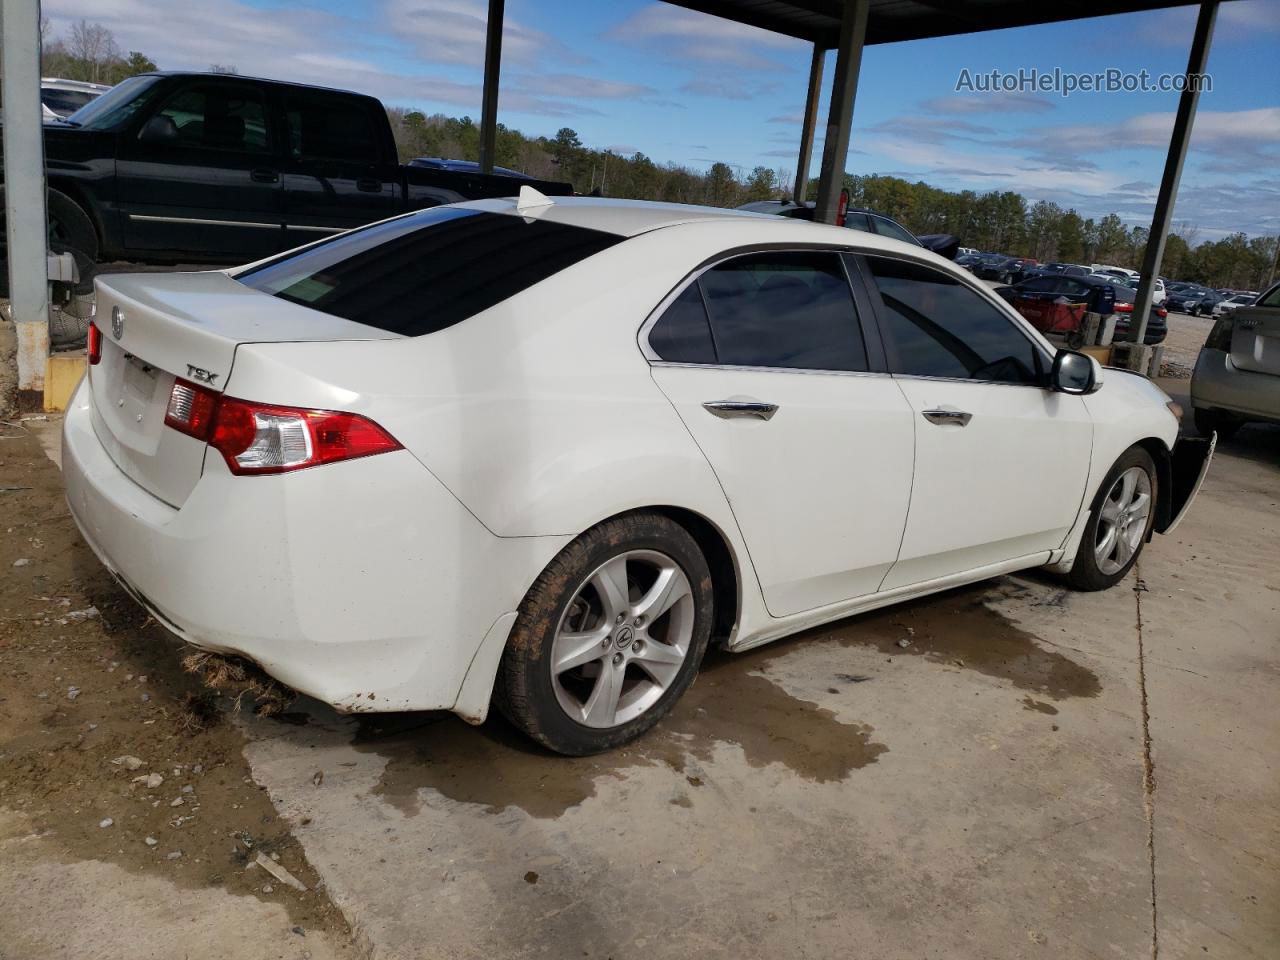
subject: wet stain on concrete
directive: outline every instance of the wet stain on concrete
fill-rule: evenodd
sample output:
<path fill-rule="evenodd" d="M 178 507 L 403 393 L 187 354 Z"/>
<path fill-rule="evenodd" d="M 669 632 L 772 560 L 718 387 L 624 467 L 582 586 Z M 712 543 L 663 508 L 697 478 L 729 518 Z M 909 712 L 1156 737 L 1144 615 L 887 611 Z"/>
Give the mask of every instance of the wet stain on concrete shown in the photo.
<path fill-rule="evenodd" d="M 594 794 L 597 782 L 640 766 L 666 766 L 696 788 L 715 776 L 710 768 L 715 750 L 724 743 L 738 747 L 747 763 L 758 769 L 777 763 L 799 777 L 815 783 L 839 782 L 889 752 L 869 725 L 842 722 L 832 710 L 791 695 L 768 678 L 770 662 L 808 643 L 827 641 L 848 647 L 869 646 L 893 659 L 913 657 L 998 678 L 1047 700 L 1096 696 L 1101 689 L 1095 674 L 1035 642 L 1035 638 L 983 604 L 992 588 L 979 585 L 832 624 L 740 655 L 710 650 L 697 681 L 659 726 L 629 747 L 596 757 L 568 758 L 552 755 L 525 738 L 496 713 L 478 729 L 448 714 L 374 714 L 359 717 L 356 749 L 377 753 L 387 761 L 376 793 L 408 815 L 416 813 L 432 789 L 450 800 L 476 805 L 495 814 L 514 806 L 537 818 L 555 818 Z M 873 676 L 837 673 L 845 703 Z M 675 807 L 694 806 L 694 795 L 679 795 Z"/>
<path fill-rule="evenodd" d="M 1038 712 L 1047 715 L 1057 715 L 1059 712 L 1057 708 L 1048 703 L 1036 700 L 1029 696 L 1024 696 L 1021 701 L 1024 710 Z"/>
<path fill-rule="evenodd" d="M 889 656 L 922 657 L 931 662 L 967 669 L 1009 682 L 1012 686 L 1055 700 L 1099 695 L 1101 688 L 1097 675 L 1054 650 L 1041 646 L 1033 635 L 1015 626 L 1010 620 L 984 604 L 992 595 L 991 584 L 979 584 L 857 617 L 808 632 L 796 640 L 823 638 L 849 646 L 870 646 Z"/>

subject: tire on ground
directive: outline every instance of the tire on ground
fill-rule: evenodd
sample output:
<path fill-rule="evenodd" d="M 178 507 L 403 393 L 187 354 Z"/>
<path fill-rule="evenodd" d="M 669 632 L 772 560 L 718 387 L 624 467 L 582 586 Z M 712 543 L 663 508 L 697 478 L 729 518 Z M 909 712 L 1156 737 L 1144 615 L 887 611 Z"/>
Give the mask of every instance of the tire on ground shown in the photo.
<path fill-rule="evenodd" d="M 1152 456 L 1140 446 L 1135 445 L 1122 454 L 1105 476 L 1091 504 L 1089 520 L 1082 536 L 1072 568 L 1066 577 L 1068 585 L 1079 591 L 1096 591 L 1109 588 L 1124 578 L 1138 559 L 1151 533 L 1159 500 L 1158 476 Z M 1105 574 L 1099 567 L 1095 552 L 1103 502 L 1122 473 L 1135 466 L 1140 467 L 1146 472 L 1150 483 L 1151 501 L 1143 534 L 1132 556 L 1116 573 Z"/>
<path fill-rule="evenodd" d="M 588 530 L 565 547 L 534 582 L 523 599 L 499 669 L 495 690 L 495 705 L 516 726 L 548 749 L 567 755 L 582 756 L 612 749 L 640 736 L 665 715 L 693 681 L 707 647 L 713 621 L 713 592 L 709 566 L 695 541 L 683 527 L 661 513 L 637 512 L 616 517 Z M 565 611 L 589 575 L 609 559 L 632 550 L 655 550 L 666 555 L 682 567 L 693 593 L 694 623 L 688 652 L 679 672 L 658 701 L 642 714 L 616 727 L 591 728 L 569 717 L 557 700 L 551 669 L 552 644 Z"/>

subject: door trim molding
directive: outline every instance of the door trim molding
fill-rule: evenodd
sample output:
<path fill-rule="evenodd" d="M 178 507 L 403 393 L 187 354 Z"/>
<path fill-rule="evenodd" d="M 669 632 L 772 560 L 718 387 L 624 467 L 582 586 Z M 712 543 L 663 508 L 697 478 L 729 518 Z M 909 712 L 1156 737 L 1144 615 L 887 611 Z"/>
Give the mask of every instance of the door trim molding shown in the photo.
<path fill-rule="evenodd" d="M 265 222 L 176 217 L 153 215 L 146 215 L 130 213 L 127 218 L 132 221 L 166 223 L 243 227 L 261 229 L 282 229 L 282 224 Z"/>

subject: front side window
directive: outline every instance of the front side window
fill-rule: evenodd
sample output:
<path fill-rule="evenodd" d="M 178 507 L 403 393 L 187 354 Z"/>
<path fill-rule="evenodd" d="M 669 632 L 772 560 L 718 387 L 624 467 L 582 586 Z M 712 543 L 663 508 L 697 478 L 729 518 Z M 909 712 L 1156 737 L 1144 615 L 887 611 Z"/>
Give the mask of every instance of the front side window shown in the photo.
<path fill-rule="evenodd" d="M 884 334 L 891 372 L 901 375 L 963 379 L 1020 384 L 1040 384 L 1045 362 L 1038 348 L 1008 317 L 961 281 L 930 267 L 890 258 L 866 257 L 883 302 Z"/>
<path fill-rule="evenodd" d="M 371 124 L 369 114 L 361 102 L 340 97 L 295 93 L 286 98 L 286 118 L 290 155 L 297 158 L 340 160 L 367 164 L 378 142 Z"/>
<path fill-rule="evenodd" d="M 156 115 L 172 120 L 178 135 L 177 143 L 181 146 L 206 150 L 221 150 L 266 153 L 268 149 L 264 103 L 260 93 L 255 89 L 214 86 L 198 86 L 184 89 L 166 101 Z"/>
<path fill-rule="evenodd" d="M 375 224 L 280 257 L 236 275 L 236 279 L 250 287 L 294 303 L 383 330 L 413 336 L 431 333 L 461 322 L 622 241 L 621 235 L 546 221 L 452 207 L 441 207 Z"/>
<path fill-rule="evenodd" d="M 673 360 L 671 334 L 666 328 L 668 317 L 676 309 L 680 325 L 694 336 L 697 330 L 698 301 L 689 291 L 698 290 L 709 328 L 714 361 L 720 365 L 858 372 L 867 371 L 867 358 L 850 287 L 839 254 L 817 251 L 755 253 L 728 260 L 703 273 L 668 310 L 650 333 L 650 345 L 662 359 Z"/>

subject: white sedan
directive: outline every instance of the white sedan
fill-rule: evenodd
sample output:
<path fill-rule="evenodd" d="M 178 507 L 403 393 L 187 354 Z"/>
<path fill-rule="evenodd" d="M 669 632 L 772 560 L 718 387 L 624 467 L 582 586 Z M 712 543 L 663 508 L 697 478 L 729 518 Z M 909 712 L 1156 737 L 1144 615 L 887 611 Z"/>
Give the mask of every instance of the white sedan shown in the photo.
<path fill-rule="evenodd" d="M 526 189 L 521 200 L 482 200 L 403 215 L 238 270 L 100 277 L 89 370 L 64 419 L 64 464 L 69 505 L 88 543 L 134 597 L 192 645 L 247 656 L 282 681 L 343 711 L 447 709 L 480 723 L 493 701 L 526 733 L 558 752 L 581 755 L 623 744 L 656 723 L 692 682 L 709 641 L 740 651 L 813 625 L 1014 570 L 1049 566 L 1080 590 L 1111 587 L 1129 571 L 1152 532 L 1168 532 L 1189 503 L 1211 453 L 1208 441 L 1181 440 L 1170 399 L 1140 376 L 1102 369 L 1086 355 L 1056 350 L 986 287 L 946 260 L 890 238 L 787 219 L 704 208 L 584 198 L 547 200 Z"/>

